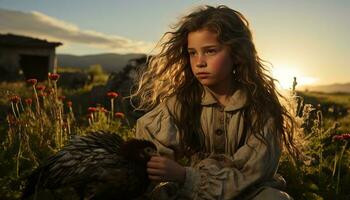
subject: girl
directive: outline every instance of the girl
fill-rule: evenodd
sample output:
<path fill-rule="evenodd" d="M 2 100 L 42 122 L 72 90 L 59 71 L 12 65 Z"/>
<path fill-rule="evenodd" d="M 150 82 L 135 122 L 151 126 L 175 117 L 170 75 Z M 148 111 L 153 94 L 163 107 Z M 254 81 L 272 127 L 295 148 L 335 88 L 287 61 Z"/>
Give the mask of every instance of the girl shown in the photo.
<path fill-rule="evenodd" d="M 283 186 L 283 178 L 277 177 L 276 173 L 283 143 L 289 152 L 294 152 L 293 137 L 293 119 L 279 101 L 280 94 L 275 89 L 274 80 L 269 76 L 256 52 L 248 23 L 242 14 L 225 6 L 212 7 L 204 6 L 182 18 L 173 31 L 166 33 L 159 53 L 150 59 L 147 69 L 138 76 L 139 87 L 132 97 L 137 97 L 140 104 L 138 108 L 149 111 L 136 122 L 136 137 L 151 140 L 156 144 L 161 156 L 153 156 L 146 166 L 150 179 L 160 183 L 153 192 L 153 198 L 160 199 L 291 199 L 288 195 L 280 190 Z M 189 166 L 182 166 L 179 162 L 184 160 L 188 157 Z"/>

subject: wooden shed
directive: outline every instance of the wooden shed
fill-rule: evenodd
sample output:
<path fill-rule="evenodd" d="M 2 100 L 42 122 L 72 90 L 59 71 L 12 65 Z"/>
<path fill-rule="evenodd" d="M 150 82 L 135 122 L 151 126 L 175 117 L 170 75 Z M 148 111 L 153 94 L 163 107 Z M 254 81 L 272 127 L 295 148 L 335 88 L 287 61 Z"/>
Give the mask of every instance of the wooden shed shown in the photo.
<path fill-rule="evenodd" d="M 11 34 L 0 34 L 0 80 L 27 79 L 31 78 L 35 78 L 41 81 L 46 80 L 48 72 L 56 72 L 56 65 L 57 61 L 55 52 L 55 48 L 63 44 L 59 42 L 49 42 L 46 40 L 17 35 Z"/>

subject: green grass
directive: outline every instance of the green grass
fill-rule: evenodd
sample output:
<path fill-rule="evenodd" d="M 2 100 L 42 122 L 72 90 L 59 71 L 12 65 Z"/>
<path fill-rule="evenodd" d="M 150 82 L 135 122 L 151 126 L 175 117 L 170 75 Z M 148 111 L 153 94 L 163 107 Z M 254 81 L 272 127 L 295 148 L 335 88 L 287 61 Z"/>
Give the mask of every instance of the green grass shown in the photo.
<path fill-rule="evenodd" d="M 325 104 L 334 103 L 348 108 L 349 110 L 350 108 L 350 93 L 332 93 L 312 92 L 297 92 L 302 96 L 303 96 L 308 103 L 316 104 L 318 103 Z"/>

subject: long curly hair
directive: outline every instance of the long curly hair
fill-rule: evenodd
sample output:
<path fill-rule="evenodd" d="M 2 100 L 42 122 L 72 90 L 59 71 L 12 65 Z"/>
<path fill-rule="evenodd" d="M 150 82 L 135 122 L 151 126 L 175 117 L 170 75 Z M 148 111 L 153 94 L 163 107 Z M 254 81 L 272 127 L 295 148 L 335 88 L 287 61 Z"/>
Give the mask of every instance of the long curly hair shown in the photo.
<path fill-rule="evenodd" d="M 235 71 L 236 70 L 234 83 L 239 85 L 247 91 L 247 97 L 248 103 L 244 111 L 245 120 L 248 125 L 247 130 L 267 145 L 269 144 L 263 135 L 263 131 L 268 119 L 272 118 L 277 129 L 275 138 L 279 145 L 283 143 L 289 153 L 295 156 L 297 149 L 293 142 L 294 124 L 294 120 L 292 116 L 279 100 L 282 96 L 275 88 L 275 80 L 270 76 L 263 59 L 258 56 L 253 41 L 252 34 L 249 28 L 249 24 L 245 17 L 239 12 L 222 5 L 217 7 L 207 6 L 203 6 L 199 7 L 191 13 L 184 17 L 176 24 L 172 27 L 172 31 L 166 32 L 158 44 L 159 52 L 148 61 L 148 65 L 146 69 L 139 72 L 135 79 L 138 84 L 136 91 L 130 97 L 137 97 L 139 104 L 137 109 L 148 111 L 152 109 L 161 102 L 175 95 L 180 109 L 180 114 L 174 116 L 175 122 L 180 132 L 183 146 L 187 152 L 196 152 L 203 149 L 203 135 L 200 128 L 201 102 L 203 91 L 203 87 L 195 77 L 191 69 L 187 47 L 188 44 L 187 37 L 189 33 L 205 28 L 217 34 L 217 39 L 220 43 L 229 47 L 232 58 L 235 64 Z"/>

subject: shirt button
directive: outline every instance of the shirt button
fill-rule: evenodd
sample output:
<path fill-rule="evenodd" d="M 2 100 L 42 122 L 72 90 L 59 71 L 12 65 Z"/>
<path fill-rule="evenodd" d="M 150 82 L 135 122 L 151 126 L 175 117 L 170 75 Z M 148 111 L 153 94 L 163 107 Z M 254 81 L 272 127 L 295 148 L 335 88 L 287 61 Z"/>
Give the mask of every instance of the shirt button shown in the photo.
<path fill-rule="evenodd" d="M 219 136 L 223 134 L 223 130 L 221 129 L 217 129 L 215 132 L 215 134 Z"/>
<path fill-rule="evenodd" d="M 215 152 L 218 153 L 225 153 L 225 147 L 221 145 L 215 147 Z"/>

